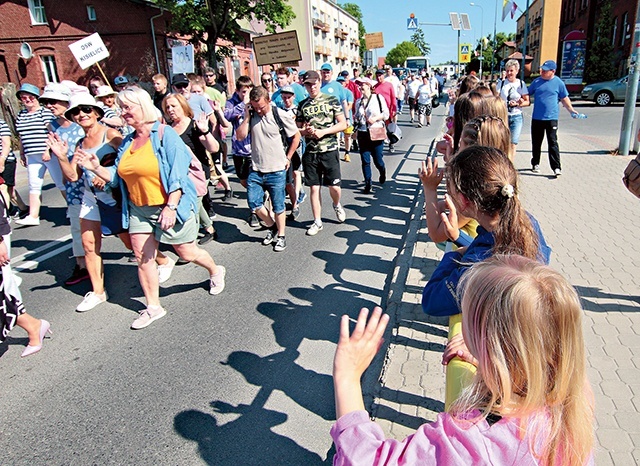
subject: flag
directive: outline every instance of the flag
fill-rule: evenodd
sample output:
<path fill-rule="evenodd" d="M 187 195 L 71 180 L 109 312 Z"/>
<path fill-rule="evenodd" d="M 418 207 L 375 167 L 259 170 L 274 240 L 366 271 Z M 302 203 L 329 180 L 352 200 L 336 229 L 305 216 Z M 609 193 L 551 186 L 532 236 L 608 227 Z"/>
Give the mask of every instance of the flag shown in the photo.
<path fill-rule="evenodd" d="M 511 10 L 510 15 L 511 13 L 511 19 L 514 19 L 514 17 L 518 9 L 518 7 L 516 3 L 514 2 L 510 2 L 512 3 Z"/>
<path fill-rule="evenodd" d="M 502 19 L 503 23 L 507 16 L 512 10 L 512 6 L 513 2 L 509 0 L 503 0 Z"/>

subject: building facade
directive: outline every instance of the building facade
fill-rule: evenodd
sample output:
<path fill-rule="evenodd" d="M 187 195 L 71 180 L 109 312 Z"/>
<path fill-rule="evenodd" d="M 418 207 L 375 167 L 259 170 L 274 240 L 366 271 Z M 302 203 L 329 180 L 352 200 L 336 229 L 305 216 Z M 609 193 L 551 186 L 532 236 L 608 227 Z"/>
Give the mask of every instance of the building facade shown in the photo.
<path fill-rule="evenodd" d="M 611 13 L 612 19 L 608 33 L 613 49 L 613 54 L 611 58 L 612 66 L 619 78 L 627 73 L 629 58 L 632 52 L 634 24 L 634 18 L 637 7 L 637 0 L 605 0 L 611 4 Z M 587 38 L 586 58 L 588 62 L 590 45 L 596 40 L 598 20 L 603 6 L 605 2 L 597 0 L 564 0 L 562 4 L 562 12 L 560 26 L 560 41 L 573 31 L 581 31 Z"/>
<path fill-rule="evenodd" d="M 100 63 L 109 81 L 121 74 L 148 80 L 157 72 L 167 73 L 167 50 L 166 33 L 170 19 L 169 14 L 162 11 L 149 1 L 141 0 L 89 0 L 71 1 L 49 0 L 16 0 L 7 2 L 0 2 L 0 82 L 11 82 L 18 85 L 27 81 L 42 88 L 48 83 L 69 79 L 84 84 L 89 76 L 98 74 L 98 70 L 94 65 L 82 71 L 68 45 L 98 31 L 111 55 Z"/>
<path fill-rule="evenodd" d="M 560 35 L 559 31 L 561 11 L 561 0 L 535 0 L 529 5 L 528 22 L 528 30 L 526 54 L 532 57 L 531 64 L 531 69 L 535 74 L 541 64 L 550 59 L 554 60 L 558 60 L 559 40 Z M 522 53 L 525 31 L 526 14 L 523 12 L 517 20 L 516 47 L 518 52 Z"/>

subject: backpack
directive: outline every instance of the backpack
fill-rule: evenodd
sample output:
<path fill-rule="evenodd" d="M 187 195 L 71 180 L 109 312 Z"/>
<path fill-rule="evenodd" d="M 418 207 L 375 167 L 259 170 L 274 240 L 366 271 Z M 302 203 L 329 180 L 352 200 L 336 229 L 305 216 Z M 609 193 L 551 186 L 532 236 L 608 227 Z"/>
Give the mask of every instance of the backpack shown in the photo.
<path fill-rule="evenodd" d="M 287 136 L 283 121 L 280 116 L 278 107 L 273 106 L 272 111 L 275 120 L 279 128 L 279 132 L 282 140 L 283 147 L 285 151 L 285 156 L 288 152 L 291 144 L 292 139 Z"/>

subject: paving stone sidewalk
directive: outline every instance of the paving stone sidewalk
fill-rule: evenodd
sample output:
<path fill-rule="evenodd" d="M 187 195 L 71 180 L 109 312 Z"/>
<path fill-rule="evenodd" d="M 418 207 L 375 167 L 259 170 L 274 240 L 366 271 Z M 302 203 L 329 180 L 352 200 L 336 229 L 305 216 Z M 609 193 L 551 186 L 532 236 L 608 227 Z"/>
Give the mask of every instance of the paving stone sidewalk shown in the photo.
<path fill-rule="evenodd" d="M 559 136 L 564 174 L 556 180 L 551 175 L 544 144 L 540 174 L 530 173 L 530 140 L 528 123 L 523 129 L 515 164 L 520 172 L 521 195 L 525 208 L 538 219 L 547 240 L 553 249 L 551 265 L 566 276 L 578 290 L 583 300 L 585 341 L 587 346 L 588 374 L 596 399 L 596 465 L 640 465 L 640 282 L 638 275 L 640 252 L 638 245 L 640 201 L 627 192 L 621 182 L 622 173 L 631 157 L 611 156 L 608 151 L 617 146 L 617 133 L 584 125 L 580 127 L 561 118 Z M 428 237 L 423 212 L 423 195 L 416 185 L 416 198 L 408 228 L 407 240 L 396 267 L 387 306 L 394 326 L 372 408 L 372 415 L 389 437 L 402 439 L 443 410 L 445 376 L 440 362 L 447 336 L 446 320 L 429 318 L 421 310 L 421 292 L 443 254 Z"/>

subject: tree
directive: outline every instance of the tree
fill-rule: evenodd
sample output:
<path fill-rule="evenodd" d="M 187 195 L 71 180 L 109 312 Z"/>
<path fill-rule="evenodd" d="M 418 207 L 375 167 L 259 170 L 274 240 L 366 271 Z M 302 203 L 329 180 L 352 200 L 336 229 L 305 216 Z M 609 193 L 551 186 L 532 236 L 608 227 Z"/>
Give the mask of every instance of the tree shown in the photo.
<path fill-rule="evenodd" d="M 262 0 L 258 1 L 246 0 L 155 0 L 158 5 L 172 12 L 172 21 L 170 27 L 174 31 L 191 37 L 190 42 L 196 44 L 200 42 L 206 43 L 210 54 L 210 60 L 218 60 L 221 56 L 230 55 L 230 48 L 221 47 L 217 50 L 215 46 L 218 39 L 224 39 L 236 43 L 242 38 L 240 22 L 244 20 L 256 20 L 263 21 L 268 32 L 273 33 L 278 27 L 285 28 L 296 16 L 285 0 Z"/>
<path fill-rule="evenodd" d="M 423 30 L 419 27 L 410 38 L 410 42 L 414 44 L 419 50 L 421 55 L 426 56 L 430 55 L 431 50 L 429 44 L 425 42 L 424 34 Z"/>
<path fill-rule="evenodd" d="M 496 71 L 499 67 L 499 62 L 507 57 L 498 56 L 498 51 L 506 41 L 515 41 L 515 33 L 511 33 L 507 34 L 503 32 L 498 32 L 496 35 L 496 39 L 497 45 L 494 50 L 494 41 L 490 33 L 484 41 L 481 37 L 477 42 L 475 49 L 479 52 L 481 48 L 480 45 L 482 40 L 482 51 L 483 63 L 482 65 L 483 71 L 489 71 L 491 67 L 492 57 L 494 57 L 494 68 Z"/>
<path fill-rule="evenodd" d="M 614 51 L 611 43 L 612 25 L 613 23 L 611 15 L 611 4 L 608 0 L 602 4 L 598 17 L 598 20 L 594 28 L 595 38 L 589 48 L 587 45 L 587 56 L 585 69 L 584 80 L 588 83 L 598 82 L 611 80 L 616 78 L 616 69 L 613 62 Z"/>
<path fill-rule="evenodd" d="M 344 3 L 339 6 L 352 16 L 357 19 L 358 23 L 358 36 L 360 44 L 359 49 L 359 54 L 362 62 L 364 63 L 364 54 L 366 50 L 366 46 L 365 39 L 366 30 L 363 21 L 363 16 L 359 5 L 352 3 Z"/>
<path fill-rule="evenodd" d="M 412 56 L 420 56 L 421 52 L 419 48 L 413 43 L 408 41 L 403 41 L 387 52 L 385 63 L 390 66 L 395 67 L 399 65 L 402 67 L 407 57 Z"/>

